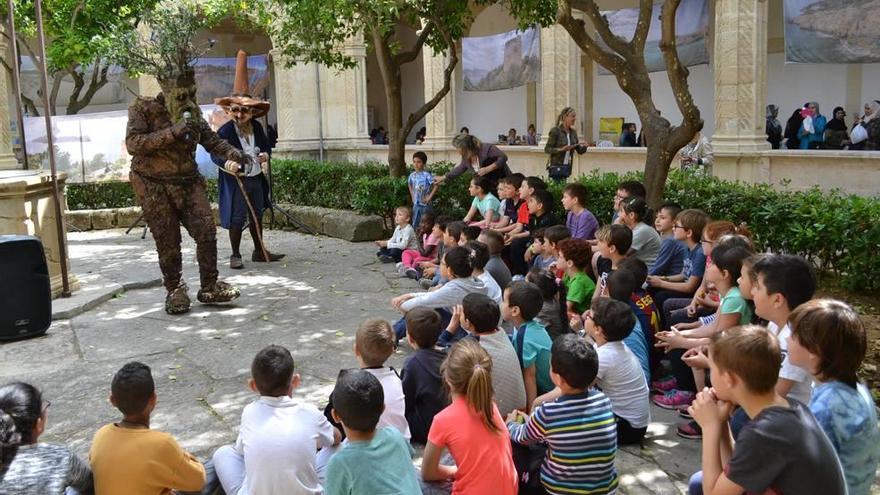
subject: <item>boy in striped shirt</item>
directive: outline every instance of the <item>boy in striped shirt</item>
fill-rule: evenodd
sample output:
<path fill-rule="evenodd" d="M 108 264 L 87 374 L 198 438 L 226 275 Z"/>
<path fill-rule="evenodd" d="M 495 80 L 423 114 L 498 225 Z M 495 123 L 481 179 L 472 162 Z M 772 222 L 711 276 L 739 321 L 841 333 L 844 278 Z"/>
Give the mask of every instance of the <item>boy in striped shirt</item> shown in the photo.
<path fill-rule="evenodd" d="M 592 495 L 615 494 L 618 484 L 618 478 L 614 465 L 616 449 L 616 425 L 610 402 L 602 392 L 591 387 L 598 373 L 598 357 L 596 351 L 584 340 L 572 333 L 556 338 L 551 349 L 551 378 L 562 395 L 535 408 L 530 417 L 519 411 L 513 411 L 506 420 L 511 440 L 521 444 L 544 442 L 547 446 L 546 456 L 541 466 L 541 483 L 549 495 L 568 495 L 588 493 Z"/>

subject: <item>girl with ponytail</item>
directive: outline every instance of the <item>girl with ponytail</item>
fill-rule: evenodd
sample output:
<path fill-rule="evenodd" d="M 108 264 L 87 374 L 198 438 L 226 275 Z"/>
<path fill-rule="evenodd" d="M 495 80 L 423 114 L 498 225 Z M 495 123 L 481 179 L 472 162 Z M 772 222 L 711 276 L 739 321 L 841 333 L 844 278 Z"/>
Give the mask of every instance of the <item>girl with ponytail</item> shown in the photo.
<path fill-rule="evenodd" d="M 490 493 L 500 495 L 515 495 L 517 491 L 517 476 L 512 457 L 512 449 L 505 424 L 493 400 L 493 389 L 491 377 L 492 360 L 485 350 L 473 339 L 464 339 L 453 346 L 441 368 L 443 379 L 452 396 L 452 404 L 436 415 L 429 432 L 422 465 L 422 476 L 426 481 L 441 480 L 454 480 L 452 494 L 457 495 L 478 495 Z M 455 461 L 456 466 L 440 465 L 440 458 L 444 448 L 448 450 Z"/>
<path fill-rule="evenodd" d="M 631 197 L 620 201 L 618 216 L 622 223 L 633 231 L 631 250 L 630 255 L 641 260 L 651 269 L 659 254 L 662 241 L 660 236 L 652 226 L 654 222 L 654 213 L 649 207 L 644 199 L 639 197 Z"/>
<path fill-rule="evenodd" d="M 39 390 L 27 383 L 15 382 L 0 387 L 0 494 L 13 493 L 23 495 L 73 495 L 92 491 L 92 476 L 89 466 L 65 446 L 37 443 L 46 426 L 49 401 L 44 401 Z"/>

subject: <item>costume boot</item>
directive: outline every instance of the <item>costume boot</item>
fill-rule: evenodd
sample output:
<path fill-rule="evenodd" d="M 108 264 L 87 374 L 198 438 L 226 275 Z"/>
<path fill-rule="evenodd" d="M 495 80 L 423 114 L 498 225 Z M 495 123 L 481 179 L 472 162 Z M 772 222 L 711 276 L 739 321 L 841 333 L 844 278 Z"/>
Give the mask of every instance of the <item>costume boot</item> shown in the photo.
<path fill-rule="evenodd" d="M 240 296 L 240 291 L 229 284 L 221 281 L 218 281 L 214 283 L 213 287 L 205 287 L 201 288 L 197 295 L 197 298 L 201 303 L 208 304 L 220 303 L 232 301 Z"/>
<path fill-rule="evenodd" d="M 172 315 L 187 313 L 190 309 L 191 305 L 191 301 L 188 295 L 186 284 L 181 282 L 179 286 L 168 293 L 165 302 L 165 312 Z"/>

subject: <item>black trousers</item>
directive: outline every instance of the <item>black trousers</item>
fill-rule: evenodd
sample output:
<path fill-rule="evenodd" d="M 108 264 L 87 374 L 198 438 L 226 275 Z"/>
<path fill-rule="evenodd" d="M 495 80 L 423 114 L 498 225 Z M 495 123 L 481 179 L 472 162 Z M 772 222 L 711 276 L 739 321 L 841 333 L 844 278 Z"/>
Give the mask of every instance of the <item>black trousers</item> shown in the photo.
<path fill-rule="evenodd" d="M 645 436 L 648 427 L 635 428 L 625 419 L 615 415 L 617 422 L 617 439 L 618 445 L 624 445 L 641 444 Z"/>
<path fill-rule="evenodd" d="M 401 262 L 403 249 L 393 248 L 381 247 L 377 253 L 377 257 L 382 256 L 389 256 L 393 258 L 395 262 Z"/>

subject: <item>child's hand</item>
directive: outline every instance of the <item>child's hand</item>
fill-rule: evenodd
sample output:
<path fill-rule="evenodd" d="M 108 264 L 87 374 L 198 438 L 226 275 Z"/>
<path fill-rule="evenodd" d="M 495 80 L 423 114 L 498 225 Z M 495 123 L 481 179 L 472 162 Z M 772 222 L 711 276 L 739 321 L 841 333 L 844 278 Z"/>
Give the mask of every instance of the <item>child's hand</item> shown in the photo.
<path fill-rule="evenodd" d="M 577 331 L 583 329 L 583 319 L 578 315 L 571 315 L 570 318 L 569 325 L 572 330 Z"/>
<path fill-rule="evenodd" d="M 669 332 L 661 332 L 655 335 L 656 339 L 662 341 L 667 351 L 678 348 L 684 348 L 687 338 L 678 331 L 675 326 L 671 327 Z M 659 341 L 656 346 L 660 347 Z"/>
<path fill-rule="evenodd" d="M 524 423 L 528 420 L 528 415 L 519 410 L 515 409 L 509 413 L 506 419 L 506 423 Z"/>
<path fill-rule="evenodd" d="M 423 273 L 423 277 L 426 278 L 433 278 L 436 272 L 436 267 L 432 265 L 424 269 Z"/>
<path fill-rule="evenodd" d="M 460 304 L 453 306 L 453 310 L 451 318 L 446 330 L 451 334 L 455 334 L 461 326 L 464 318 L 463 310 L 463 306 Z"/>
<path fill-rule="evenodd" d="M 699 392 L 691 406 L 688 408 L 688 412 L 699 425 L 704 429 L 715 426 L 719 426 L 728 420 L 733 406 L 730 402 L 718 399 L 713 388 L 704 387 L 703 391 Z"/>
<path fill-rule="evenodd" d="M 429 261 L 420 261 L 419 263 L 418 261 L 418 266 L 423 269 L 425 269 L 430 268 L 435 266 L 433 262 Z"/>
<path fill-rule="evenodd" d="M 647 284 L 652 287 L 659 287 L 659 286 L 662 281 L 660 277 L 658 276 L 648 276 L 647 279 Z"/>
<path fill-rule="evenodd" d="M 402 304 L 406 301 L 412 298 L 412 295 L 408 294 L 404 294 L 396 297 L 391 300 L 391 305 L 396 309 L 400 310 Z"/>
<path fill-rule="evenodd" d="M 704 352 L 702 345 L 701 347 L 692 348 L 683 354 L 682 361 L 692 368 L 699 369 L 708 369 L 709 365 L 707 356 Z"/>
<path fill-rule="evenodd" d="M 698 320 L 697 322 L 691 322 L 681 323 L 671 326 L 680 332 L 697 328 L 701 326 Z"/>
<path fill-rule="evenodd" d="M 512 235 L 510 234 L 504 234 L 504 245 L 510 245 L 513 239 Z"/>

